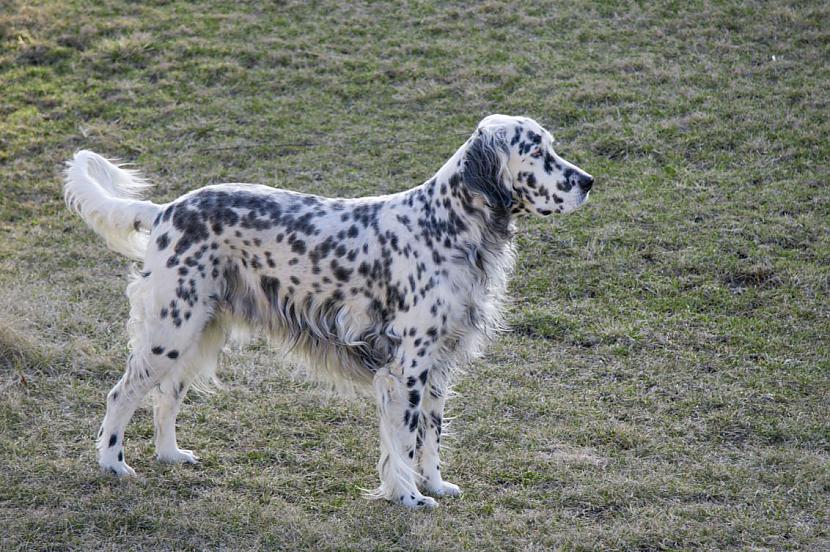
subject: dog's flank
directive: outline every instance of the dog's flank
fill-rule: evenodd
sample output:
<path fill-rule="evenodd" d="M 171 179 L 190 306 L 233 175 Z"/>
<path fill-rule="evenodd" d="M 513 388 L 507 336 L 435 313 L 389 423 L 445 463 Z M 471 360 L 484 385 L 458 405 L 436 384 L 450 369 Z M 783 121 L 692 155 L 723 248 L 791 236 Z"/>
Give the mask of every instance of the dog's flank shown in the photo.
<path fill-rule="evenodd" d="M 135 198 L 144 181 L 91 152 L 79 152 L 67 171 L 66 200 L 115 250 L 144 261 L 143 270 L 129 283 L 131 351 L 126 372 L 108 396 L 108 407 L 98 442 L 100 466 L 121 476 L 135 473 L 123 460 L 123 430 L 143 396 L 152 390 L 156 400 L 154 415 L 158 458 L 167 462 L 196 462 L 194 453 L 177 448 L 175 418 L 188 387 L 204 378 L 213 378 L 220 350 L 235 329 L 262 330 L 296 359 L 309 375 L 340 390 L 372 393 L 379 405 L 381 438 L 380 487 L 368 495 L 389 499 L 413 507 L 433 507 L 436 501 L 421 494 L 458 495 L 458 487 L 442 479 L 438 454 L 448 388 L 455 368 L 469 360 L 501 327 L 501 305 L 513 261 L 513 216 L 524 211 L 544 214 L 570 212 L 585 201 L 593 179 L 554 154 L 550 134 L 530 119 L 494 115 L 483 120 L 474 134 L 432 178 L 416 188 L 388 196 L 353 199 L 332 199 L 255 185 L 227 184 L 204 187 L 163 206 Z"/>

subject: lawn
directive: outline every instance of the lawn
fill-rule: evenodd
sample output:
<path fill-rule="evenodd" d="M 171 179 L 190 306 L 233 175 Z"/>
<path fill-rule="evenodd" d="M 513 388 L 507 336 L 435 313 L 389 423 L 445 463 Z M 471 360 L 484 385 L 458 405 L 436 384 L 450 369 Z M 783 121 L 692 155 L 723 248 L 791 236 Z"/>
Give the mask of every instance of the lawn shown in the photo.
<path fill-rule="evenodd" d="M 825 2 L 498 2 L 328 3 L 24 2 L 0 0 L 0 550 L 158 549 L 497 550 L 830 549 L 830 5 Z M 152 461 L 152 411 L 141 408 L 127 431 L 127 452 L 139 478 L 119 481 L 99 473 L 93 440 L 104 412 L 106 394 L 124 369 L 128 304 L 123 294 L 130 263 L 113 252 L 62 204 L 62 164 L 81 147 L 138 164 L 156 185 L 149 197 L 160 203 L 206 183 L 257 182 L 325 195 L 352 196 L 400 191 L 428 179 L 472 132 L 479 119 L 493 112 L 530 115 L 555 133 L 558 152 L 597 177 L 590 203 L 571 216 L 518 220 L 516 276 L 510 285 L 509 332 L 457 380 L 444 474 L 466 492 L 429 513 L 362 499 L 360 489 L 376 486 L 377 434 L 373 403 L 339 398 L 296 379 L 264 341 L 226 355 L 221 373 L 224 387 L 211 396 L 190 394 L 179 418 L 180 443 L 203 457 L 198 466 L 164 466 Z"/>

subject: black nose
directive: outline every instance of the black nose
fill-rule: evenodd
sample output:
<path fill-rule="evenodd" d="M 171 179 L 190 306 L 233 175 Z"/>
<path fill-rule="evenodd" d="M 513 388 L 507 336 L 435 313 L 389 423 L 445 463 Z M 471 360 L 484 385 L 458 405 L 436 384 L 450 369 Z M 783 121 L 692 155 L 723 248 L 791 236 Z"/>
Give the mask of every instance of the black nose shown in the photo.
<path fill-rule="evenodd" d="M 579 180 L 579 184 L 580 188 L 587 192 L 591 189 L 594 183 L 594 178 L 589 175 L 582 175 Z"/>

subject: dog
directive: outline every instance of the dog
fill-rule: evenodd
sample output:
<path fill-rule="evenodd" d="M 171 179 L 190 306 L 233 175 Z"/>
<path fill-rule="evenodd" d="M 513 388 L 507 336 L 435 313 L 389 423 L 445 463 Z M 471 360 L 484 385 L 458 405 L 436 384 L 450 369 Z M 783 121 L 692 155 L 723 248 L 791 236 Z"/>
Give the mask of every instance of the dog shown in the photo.
<path fill-rule="evenodd" d="M 460 495 L 459 487 L 443 479 L 438 455 L 445 405 L 453 375 L 503 328 L 503 298 L 514 261 L 514 219 L 522 213 L 546 215 L 570 213 L 587 201 L 594 177 L 555 154 L 550 133 L 530 118 L 493 115 L 484 118 L 472 135 L 430 180 L 412 189 L 389 195 L 351 199 L 333 199 L 252 184 L 224 184 L 202 187 L 161 206 L 139 198 L 148 185 L 140 175 L 89 151 L 79 151 L 67 165 L 64 193 L 66 202 L 112 249 L 144 264 L 128 283 L 130 352 L 125 373 L 107 396 L 107 410 L 96 442 L 101 469 L 123 477 L 136 474 L 124 458 L 124 429 L 144 396 L 153 392 L 156 454 L 162 463 L 196 463 L 194 452 L 177 447 L 175 419 L 189 387 L 215 377 L 218 355 L 236 329 L 263 332 L 317 379 L 344 393 L 356 391 L 375 396 L 379 414 L 381 485 L 366 494 L 414 508 L 436 507 L 435 497 Z"/>

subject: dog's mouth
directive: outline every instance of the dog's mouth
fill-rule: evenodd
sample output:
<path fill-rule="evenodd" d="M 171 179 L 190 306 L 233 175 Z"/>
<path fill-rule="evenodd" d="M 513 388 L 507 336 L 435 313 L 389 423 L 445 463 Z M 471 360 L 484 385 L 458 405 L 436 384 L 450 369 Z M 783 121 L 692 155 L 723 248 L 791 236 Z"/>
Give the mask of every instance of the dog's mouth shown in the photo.
<path fill-rule="evenodd" d="M 588 191 L 584 191 L 574 197 L 571 201 L 567 201 L 554 212 L 561 214 L 567 214 L 572 212 L 578 209 L 584 205 L 588 200 L 590 192 Z"/>

